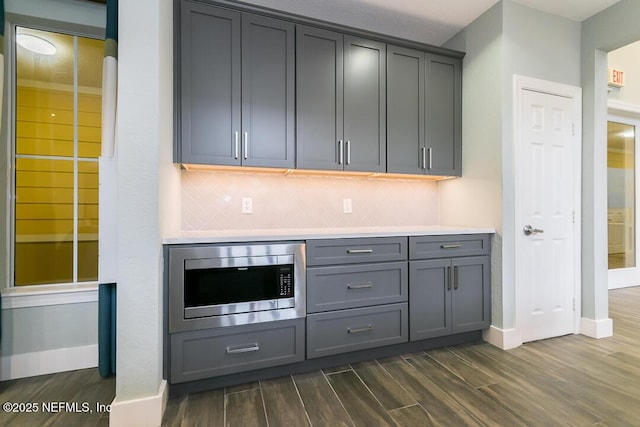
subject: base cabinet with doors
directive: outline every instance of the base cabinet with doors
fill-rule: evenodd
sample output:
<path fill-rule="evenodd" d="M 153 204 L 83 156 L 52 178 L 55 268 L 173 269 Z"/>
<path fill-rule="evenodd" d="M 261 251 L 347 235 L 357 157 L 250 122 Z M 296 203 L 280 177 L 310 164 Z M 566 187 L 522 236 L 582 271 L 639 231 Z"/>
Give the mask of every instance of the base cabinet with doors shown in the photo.
<path fill-rule="evenodd" d="M 293 168 L 295 163 L 295 26 L 290 22 L 184 0 L 181 5 L 179 87 L 180 142 L 176 157 L 182 163 Z"/>
<path fill-rule="evenodd" d="M 488 328 L 490 324 L 490 282 L 489 239 L 487 235 L 465 235 L 463 236 L 426 236 L 409 238 L 410 302 L 410 337 L 411 341 L 439 337 L 459 333 Z"/>
<path fill-rule="evenodd" d="M 306 318 L 211 328 L 167 334 L 166 359 L 169 363 L 168 378 L 173 385 L 211 379 L 216 385 L 233 383 L 235 375 L 245 381 L 249 378 L 260 378 L 262 369 L 286 375 L 290 367 L 297 369 L 317 363 L 329 363 L 333 360 L 350 361 L 353 353 L 356 358 L 375 357 L 378 351 L 386 355 L 414 351 L 422 346 L 437 346 L 438 342 L 490 327 L 490 275 L 489 264 L 490 234 L 458 234 L 454 235 L 436 235 L 310 239 L 306 241 Z"/>

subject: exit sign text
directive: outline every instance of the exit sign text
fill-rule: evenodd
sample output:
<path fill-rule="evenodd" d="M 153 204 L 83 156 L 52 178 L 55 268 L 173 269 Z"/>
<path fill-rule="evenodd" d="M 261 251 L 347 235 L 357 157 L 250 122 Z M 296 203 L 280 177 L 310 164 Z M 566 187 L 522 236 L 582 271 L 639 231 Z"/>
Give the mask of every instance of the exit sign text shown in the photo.
<path fill-rule="evenodd" d="M 611 86 L 619 87 L 623 87 L 624 85 L 624 72 L 621 70 L 613 69 L 609 69 L 608 72 L 608 84 Z"/>

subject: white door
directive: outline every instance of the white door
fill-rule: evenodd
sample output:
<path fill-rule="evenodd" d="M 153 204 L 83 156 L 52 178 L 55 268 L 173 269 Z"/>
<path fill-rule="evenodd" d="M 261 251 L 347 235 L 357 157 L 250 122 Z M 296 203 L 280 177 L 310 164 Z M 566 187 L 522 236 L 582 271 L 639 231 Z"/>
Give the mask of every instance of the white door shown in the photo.
<path fill-rule="evenodd" d="M 575 221 L 575 194 L 580 191 L 579 176 L 576 176 L 576 156 L 581 157 L 579 133 L 576 129 L 576 99 L 520 88 L 519 105 L 516 127 L 517 178 L 516 186 L 516 266 L 517 320 L 523 342 L 574 333 L 576 320 L 574 308 L 574 300 L 576 293 L 576 257 L 580 255 L 575 243 L 576 236 Z"/>

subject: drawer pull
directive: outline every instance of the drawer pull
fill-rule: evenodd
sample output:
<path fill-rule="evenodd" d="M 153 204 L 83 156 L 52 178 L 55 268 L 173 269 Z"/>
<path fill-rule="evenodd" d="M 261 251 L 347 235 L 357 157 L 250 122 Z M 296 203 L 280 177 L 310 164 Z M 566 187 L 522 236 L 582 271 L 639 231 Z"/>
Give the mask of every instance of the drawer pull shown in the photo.
<path fill-rule="evenodd" d="M 226 353 L 229 354 L 235 354 L 251 352 L 258 351 L 260 350 L 259 345 L 256 343 L 247 346 L 239 347 L 227 347 L 226 349 Z"/>
<path fill-rule="evenodd" d="M 373 253 L 373 249 L 348 249 L 347 252 L 349 254 L 362 254 Z"/>
<path fill-rule="evenodd" d="M 369 325 L 365 327 L 352 329 L 353 328 L 347 328 L 347 332 L 350 334 L 353 334 L 367 332 L 373 330 L 373 326 L 371 325 Z"/>
<path fill-rule="evenodd" d="M 463 245 L 459 244 L 444 244 L 440 246 L 442 250 L 443 249 L 456 249 L 461 247 Z"/>
<path fill-rule="evenodd" d="M 370 283 L 365 283 L 367 284 L 349 284 L 347 285 L 347 289 L 351 290 L 354 289 L 361 289 L 372 288 L 374 284 Z"/>

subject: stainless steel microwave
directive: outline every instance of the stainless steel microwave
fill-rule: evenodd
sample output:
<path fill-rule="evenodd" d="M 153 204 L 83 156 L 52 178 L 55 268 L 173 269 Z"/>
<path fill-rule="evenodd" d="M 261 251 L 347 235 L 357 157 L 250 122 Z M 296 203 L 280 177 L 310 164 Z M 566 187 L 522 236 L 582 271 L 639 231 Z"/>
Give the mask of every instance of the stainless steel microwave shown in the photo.
<path fill-rule="evenodd" d="M 304 243 L 292 243 L 185 246 L 173 246 L 169 248 L 169 328 L 170 332 L 271 321 L 304 317 L 306 313 Z"/>

